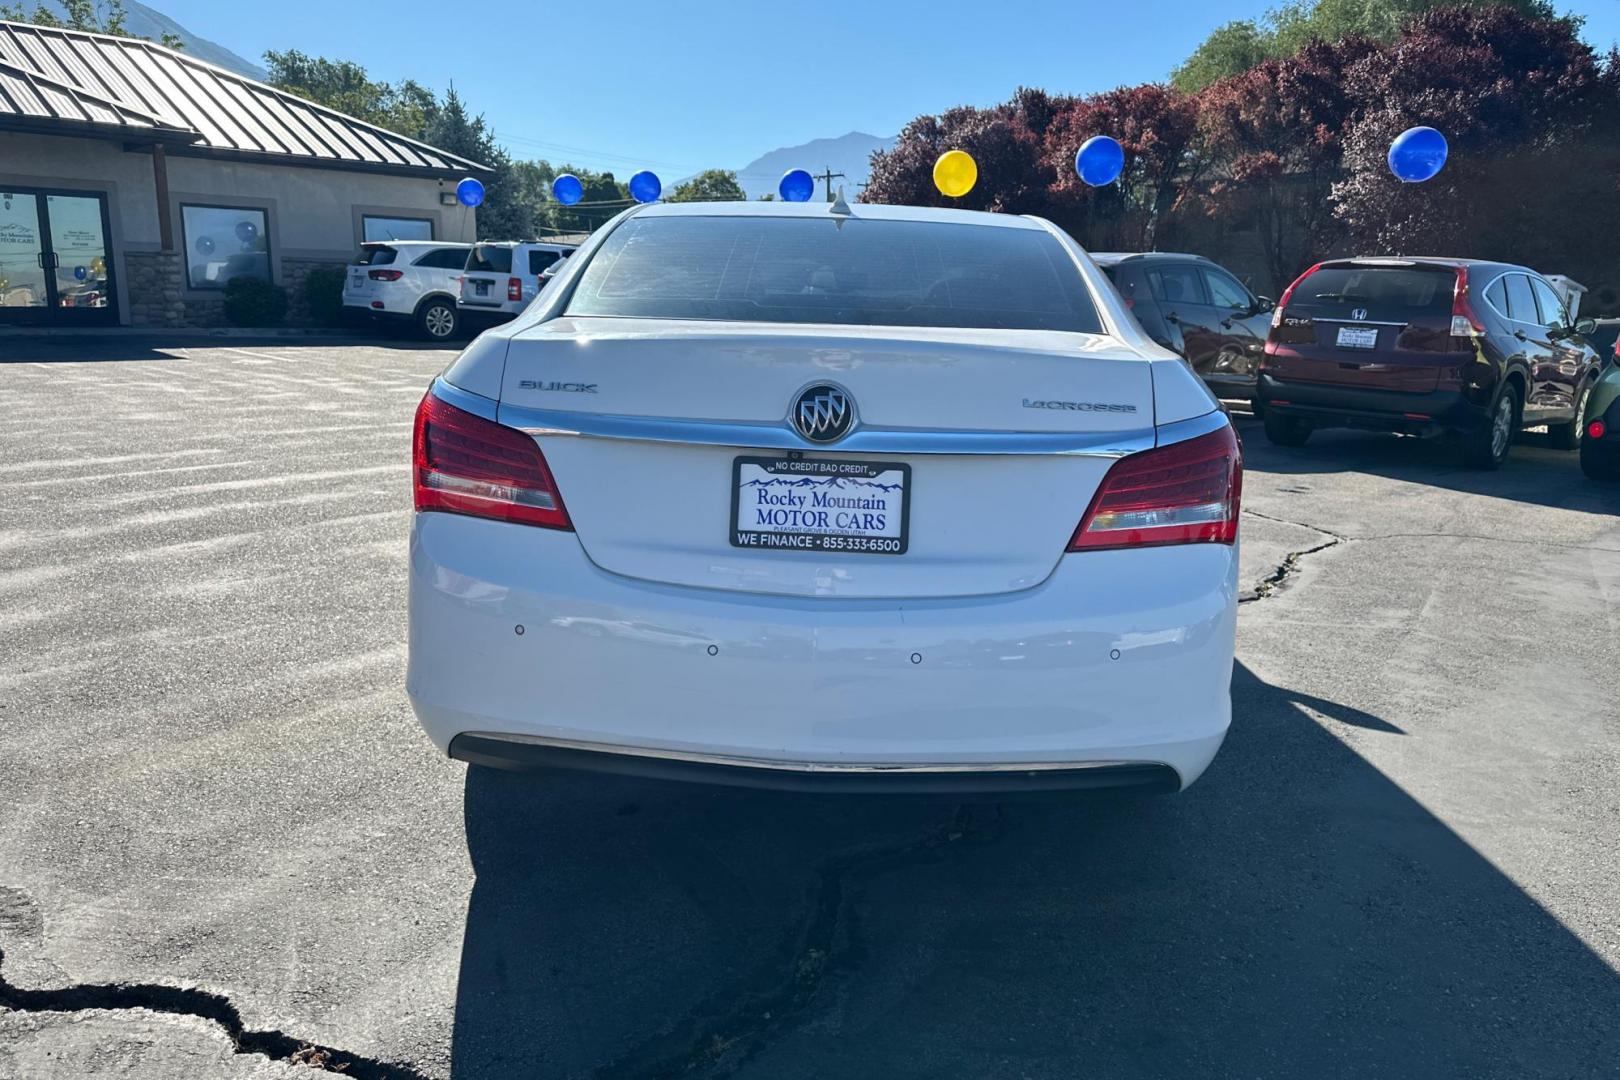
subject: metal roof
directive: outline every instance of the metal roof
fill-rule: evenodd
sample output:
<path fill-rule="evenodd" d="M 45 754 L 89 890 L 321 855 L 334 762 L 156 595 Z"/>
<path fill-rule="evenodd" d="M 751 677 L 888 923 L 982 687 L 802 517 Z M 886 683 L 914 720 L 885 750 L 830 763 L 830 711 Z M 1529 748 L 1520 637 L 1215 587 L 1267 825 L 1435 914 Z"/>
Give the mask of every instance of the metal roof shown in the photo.
<path fill-rule="evenodd" d="M 0 128 L 178 143 L 169 152 L 352 170 L 449 177 L 490 171 L 484 166 L 151 42 L 0 20 Z"/>

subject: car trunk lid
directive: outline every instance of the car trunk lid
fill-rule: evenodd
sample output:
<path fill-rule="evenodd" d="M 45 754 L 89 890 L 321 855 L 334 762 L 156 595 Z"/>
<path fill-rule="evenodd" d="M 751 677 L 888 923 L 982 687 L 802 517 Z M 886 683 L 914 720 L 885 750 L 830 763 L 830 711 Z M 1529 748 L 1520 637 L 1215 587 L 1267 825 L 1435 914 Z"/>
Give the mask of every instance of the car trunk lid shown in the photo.
<path fill-rule="evenodd" d="M 1055 453 L 1031 440 L 1122 445 L 1153 431 L 1151 365 L 1117 340 L 1099 335 L 1020 330 L 954 330 L 946 341 L 936 332 L 906 328 L 730 324 L 656 319 L 561 318 L 525 331 L 512 339 L 502 379 L 500 421 L 536 433 L 587 555 L 607 571 L 669 584 L 788 595 L 893 598 L 988 594 L 1036 586 L 1052 571 L 1113 458 L 1083 453 Z M 739 547 L 738 533 L 771 508 L 905 514 L 904 553 Z M 818 446 L 792 433 L 789 422 L 801 393 L 819 385 L 847 392 L 857 432 L 845 445 Z M 781 496 L 771 504 L 737 494 L 750 481 Z M 954 452 L 917 452 L 944 437 Z M 785 462 L 801 462 L 778 470 L 738 459 Z M 858 450 L 879 432 L 883 450 Z M 583 437 L 570 431 L 613 433 L 623 437 Z"/>

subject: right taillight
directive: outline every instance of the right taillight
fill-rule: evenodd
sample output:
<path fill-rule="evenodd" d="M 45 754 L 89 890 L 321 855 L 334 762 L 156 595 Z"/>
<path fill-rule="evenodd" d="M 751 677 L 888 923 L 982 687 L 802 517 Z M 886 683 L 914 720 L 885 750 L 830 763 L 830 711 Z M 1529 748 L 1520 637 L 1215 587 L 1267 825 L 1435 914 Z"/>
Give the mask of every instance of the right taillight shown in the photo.
<path fill-rule="evenodd" d="M 1601 419 L 1594 419 L 1589 422 L 1586 432 L 1587 437 L 1595 440 L 1604 438 L 1607 432 L 1607 428 L 1605 422 Z"/>
<path fill-rule="evenodd" d="M 403 271 L 397 270 L 371 270 L 367 273 L 371 280 L 392 282 L 400 280 L 403 276 Z"/>
<path fill-rule="evenodd" d="M 1069 544 L 1070 551 L 1206 542 L 1232 544 L 1237 536 L 1242 480 L 1241 448 L 1229 424 L 1209 434 L 1123 457 L 1110 468 Z"/>
<path fill-rule="evenodd" d="M 1482 337 L 1486 329 L 1472 305 L 1469 290 L 1468 270 L 1466 266 L 1458 266 L 1455 271 L 1455 280 L 1450 332 L 1451 337 L 1464 338 Z"/>
<path fill-rule="evenodd" d="M 414 442 L 414 498 L 417 511 L 442 511 L 560 529 L 572 529 L 571 522 L 541 450 L 532 437 L 449 404 L 429 392 L 422 400 L 416 414 Z"/>

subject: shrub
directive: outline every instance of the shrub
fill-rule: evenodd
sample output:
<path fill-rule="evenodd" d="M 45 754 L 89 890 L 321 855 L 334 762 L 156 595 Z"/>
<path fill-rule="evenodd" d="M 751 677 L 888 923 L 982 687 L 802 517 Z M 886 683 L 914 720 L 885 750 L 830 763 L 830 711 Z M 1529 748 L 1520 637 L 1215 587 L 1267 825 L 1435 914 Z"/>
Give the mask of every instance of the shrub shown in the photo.
<path fill-rule="evenodd" d="M 228 281 L 225 291 L 224 304 L 226 318 L 234 325 L 248 327 L 270 326 L 279 324 L 285 319 L 288 308 L 288 299 L 284 288 L 258 278 L 238 277 Z"/>
<path fill-rule="evenodd" d="M 342 294 L 346 272 L 344 267 L 320 267 L 309 271 L 304 280 L 304 293 L 311 321 L 319 325 L 336 326 L 342 322 Z"/>

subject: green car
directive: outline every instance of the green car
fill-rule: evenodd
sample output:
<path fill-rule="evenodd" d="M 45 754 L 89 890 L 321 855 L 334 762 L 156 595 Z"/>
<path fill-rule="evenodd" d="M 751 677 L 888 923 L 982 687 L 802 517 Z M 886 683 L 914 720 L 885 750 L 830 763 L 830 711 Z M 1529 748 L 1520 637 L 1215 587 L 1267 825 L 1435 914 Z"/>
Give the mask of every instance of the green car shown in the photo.
<path fill-rule="evenodd" d="M 1589 393 L 1584 414 L 1585 429 L 1581 437 L 1580 456 L 1582 469 L 1588 477 L 1597 480 L 1620 482 L 1620 344 Z"/>

